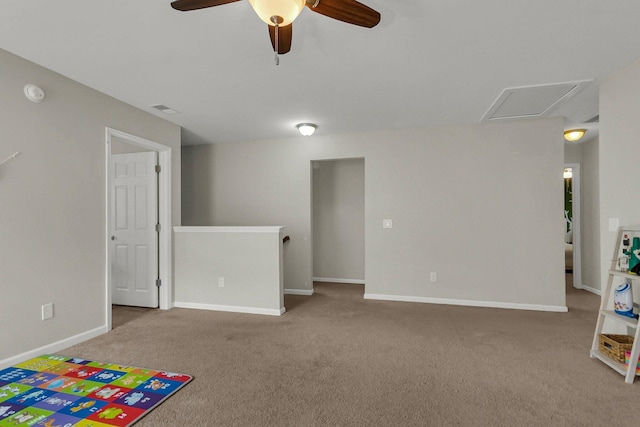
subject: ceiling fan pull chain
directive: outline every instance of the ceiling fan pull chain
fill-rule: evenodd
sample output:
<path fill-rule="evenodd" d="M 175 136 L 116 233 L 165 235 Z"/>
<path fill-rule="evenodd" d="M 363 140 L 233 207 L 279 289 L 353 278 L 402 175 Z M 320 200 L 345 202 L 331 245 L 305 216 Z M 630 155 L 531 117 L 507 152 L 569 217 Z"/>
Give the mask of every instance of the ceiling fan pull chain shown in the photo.
<path fill-rule="evenodd" d="M 274 39 L 275 39 L 274 53 L 274 57 L 275 65 L 278 66 L 279 64 L 279 58 L 278 54 L 279 48 L 279 17 L 275 15 L 271 17 L 271 21 L 274 23 L 275 27 L 275 32 L 274 30 L 275 35 Z"/>

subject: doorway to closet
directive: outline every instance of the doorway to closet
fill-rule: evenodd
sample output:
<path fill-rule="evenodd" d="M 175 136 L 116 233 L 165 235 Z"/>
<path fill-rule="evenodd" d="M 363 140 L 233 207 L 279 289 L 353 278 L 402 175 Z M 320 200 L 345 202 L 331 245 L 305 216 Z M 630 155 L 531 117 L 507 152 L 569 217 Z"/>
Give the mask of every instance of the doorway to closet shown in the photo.
<path fill-rule="evenodd" d="M 365 158 L 350 158 L 316 161 L 312 161 L 312 226 L 313 282 L 344 283 L 365 285 Z"/>

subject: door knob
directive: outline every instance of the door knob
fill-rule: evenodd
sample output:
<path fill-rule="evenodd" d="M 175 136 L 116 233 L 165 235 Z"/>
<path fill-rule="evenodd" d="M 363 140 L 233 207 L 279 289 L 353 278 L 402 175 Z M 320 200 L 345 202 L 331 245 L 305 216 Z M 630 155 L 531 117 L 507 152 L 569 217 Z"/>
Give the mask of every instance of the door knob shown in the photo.
<path fill-rule="evenodd" d="M 114 239 L 115 241 L 115 237 L 113 234 L 111 237 L 112 242 Z"/>

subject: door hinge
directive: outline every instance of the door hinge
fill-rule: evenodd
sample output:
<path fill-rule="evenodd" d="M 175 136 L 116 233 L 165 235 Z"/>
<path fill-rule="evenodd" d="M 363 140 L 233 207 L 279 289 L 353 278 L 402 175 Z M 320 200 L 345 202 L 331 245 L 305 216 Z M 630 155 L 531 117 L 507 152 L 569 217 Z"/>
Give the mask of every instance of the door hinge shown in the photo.
<path fill-rule="evenodd" d="M 161 230 L 161 225 L 158 223 L 155 228 L 156 232 L 160 232 Z"/>
<path fill-rule="evenodd" d="M 162 284 L 161 279 L 158 278 L 156 281 L 156 287 L 161 287 Z"/>
<path fill-rule="evenodd" d="M 155 171 L 156 173 L 160 173 L 161 171 L 161 165 L 156 165 L 155 167 Z"/>

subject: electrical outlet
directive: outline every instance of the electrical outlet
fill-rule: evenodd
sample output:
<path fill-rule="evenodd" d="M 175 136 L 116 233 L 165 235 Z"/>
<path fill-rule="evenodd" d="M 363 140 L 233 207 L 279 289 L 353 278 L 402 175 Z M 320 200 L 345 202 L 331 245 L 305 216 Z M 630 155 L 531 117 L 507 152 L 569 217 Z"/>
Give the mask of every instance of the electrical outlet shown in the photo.
<path fill-rule="evenodd" d="M 46 320 L 50 319 L 54 317 L 53 304 L 54 303 L 49 303 L 48 304 L 44 304 L 41 308 L 42 320 Z"/>
<path fill-rule="evenodd" d="M 225 286 L 224 280 L 224 277 L 219 277 L 218 281 L 218 285 L 221 289 L 222 288 Z"/>
<path fill-rule="evenodd" d="M 437 278 L 437 276 L 436 272 L 431 272 L 430 275 L 430 281 L 432 282 L 436 282 Z"/>

